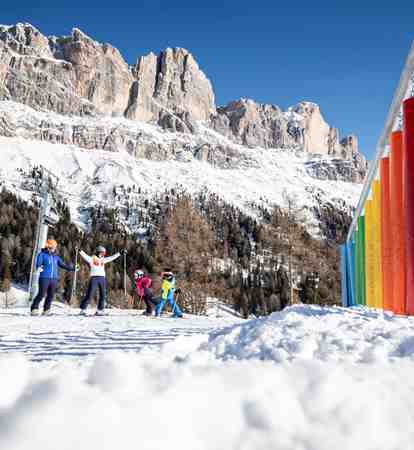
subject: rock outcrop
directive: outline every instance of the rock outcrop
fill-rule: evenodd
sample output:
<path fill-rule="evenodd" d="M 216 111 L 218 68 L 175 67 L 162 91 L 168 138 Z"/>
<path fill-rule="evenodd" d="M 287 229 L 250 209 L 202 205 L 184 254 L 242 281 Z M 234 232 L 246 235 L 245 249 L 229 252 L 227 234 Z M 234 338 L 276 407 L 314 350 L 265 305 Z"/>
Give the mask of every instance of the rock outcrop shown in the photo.
<path fill-rule="evenodd" d="M 181 128 L 181 131 L 191 131 L 191 122 L 199 120 L 206 120 L 215 110 L 213 89 L 210 82 L 199 68 L 191 54 L 185 49 L 167 49 L 158 56 L 152 54 L 139 58 L 136 65 L 130 68 L 117 49 L 108 44 L 99 44 L 76 28 L 68 37 L 45 37 L 36 28 L 29 24 L 18 24 L 14 26 L 0 26 L 0 98 L 16 101 L 41 110 L 49 110 L 63 114 L 90 115 L 100 114 L 118 116 L 147 121 L 162 121 L 166 126 Z M 173 117 L 169 121 L 166 116 Z"/>
<path fill-rule="evenodd" d="M 56 59 L 49 45 L 49 40 L 29 24 L 18 24 L 11 27 L 0 26 L 0 100 L 8 99 L 28 105 L 36 109 L 45 110 L 50 110 L 64 114 L 74 114 L 81 115 L 94 113 L 95 109 L 93 104 L 86 99 L 79 96 L 75 91 L 72 81 L 72 65 L 68 62 Z"/>
<path fill-rule="evenodd" d="M 69 76 L 71 84 L 76 95 L 91 102 L 97 111 L 106 115 L 113 115 L 118 116 L 123 115 L 128 101 L 130 89 L 133 79 L 130 69 L 117 49 L 108 44 L 99 44 L 75 28 L 69 38 L 50 38 L 50 45 L 54 52 L 54 56 L 70 64 Z"/>
<path fill-rule="evenodd" d="M 36 111 L 28 107 L 12 102 L 1 102 L 0 107 L 0 136 L 17 137 L 32 141 L 42 141 L 55 144 L 73 145 L 88 150 L 103 150 L 113 152 L 126 152 L 135 157 L 158 161 L 170 160 L 185 161 L 196 159 L 224 169 L 245 166 L 252 167 L 255 163 L 254 159 L 240 151 L 238 146 L 229 142 L 229 146 L 216 139 L 206 143 L 205 135 L 170 133 L 164 133 L 165 139 L 160 138 L 161 130 L 158 126 L 145 125 L 124 119 L 104 118 L 72 117 Z"/>
<path fill-rule="evenodd" d="M 358 154 L 364 166 L 365 160 L 359 152 L 356 136 L 351 135 L 340 140 L 338 130 L 329 126 L 325 121 L 321 113 L 318 105 L 308 102 L 302 102 L 284 112 L 278 107 L 274 105 L 260 104 L 248 99 L 240 99 L 218 109 L 216 114 L 209 117 L 212 128 L 239 143 L 250 147 L 277 148 L 297 148 L 307 153 L 336 156 L 350 161 Z"/>
<path fill-rule="evenodd" d="M 232 102 L 228 105 L 218 109 L 218 114 L 211 117 L 211 124 L 214 129 L 241 144 L 249 146 L 260 146 L 266 148 L 287 147 L 293 144 L 294 141 L 289 134 L 287 127 L 288 123 L 279 107 L 272 105 L 260 105 L 249 99 L 242 99 Z"/>
<path fill-rule="evenodd" d="M 323 159 L 312 160 L 306 163 L 306 168 L 309 175 L 315 178 L 322 180 L 345 181 L 355 183 L 362 183 L 366 174 L 367 168 L 365 159 L 353 158 L 349 160 L 346 160 L 342 158 L 332 158 L 327 160 Z"/>
<path fill-rule="evenodd" d="M 215 112 L 214 93 L 210 82 L 199 68 L 193 57 L 187 50 L 180 48 L 169 48 L 160 53 L 159 57 L 152 53 L 139 59 L 132 70 L 136 80 L 131 90 L 130 101 L 126 113 L 127 118 L 148 121 L 166 114 L 178 115 L 187 127 L 189 120 L 207 120 L 211 114 Z M 187 113 L 188 117 L 181 118 Z"/>
<path fill-rule="evenodd" d="M 364 157 L 360 154 L 355 136 L 348 136 L 340 140 L 338 129 L 329 126 L 324 119 L 317 104 L 303 101 L 284 112 L 276 105 L 259 104 L 251 100 L 240 99 L 216 110 L 213 88 L 193 57 L 187 50 L 180 48 L 168 48 L 157 55 L 153 53 L 139 57 L 134 65 L 130 67 L 117 49 L 106 43 L 102 44 L 95 41 L 78 29 L 73 29 L 70 36 L 58 37 L 46 37 L 31 24 L 18 24 L 13 26 L 0 26 L 0 100 L 10 100 L 27 105 L 39 111 L 51 111 L 64 115 L 125 117 L 134 121 L 154 122 L 166 130 L 190 133 L 196 131 L 196 121 L 203 121 L 216 131 L 237 143 L 251 147 L 294 149 L 313 154 L 329 155 L 357 163 L 361 168 L 366 165 Z M 101 143 L 93 139 L 90 145 L 101 149 Z M 89 148 L 89 143 L 80 146 Z"/>

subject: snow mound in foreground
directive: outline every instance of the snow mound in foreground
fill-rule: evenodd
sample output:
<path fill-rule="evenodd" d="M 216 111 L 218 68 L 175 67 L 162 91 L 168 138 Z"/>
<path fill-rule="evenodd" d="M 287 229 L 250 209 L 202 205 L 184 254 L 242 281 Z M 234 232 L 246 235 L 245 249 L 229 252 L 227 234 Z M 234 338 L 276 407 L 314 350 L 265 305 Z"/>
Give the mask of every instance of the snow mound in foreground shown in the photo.
<path fill-rule="evenodd" d="M 411 447 L 414 437 L 412 425 L 414 406 L 414 372 L 412 364 L 403 360 L 393 365 L 351 365 L 304 361 L 291 364 L 274 364 L 258 361 L 233 361 L 218 365 L 192 366 L 174 363 L 165 366 L 158 361 L 126 353 L 106 353 L 96 358 L 92 365 L 69 362 L 52 367 L 33 366 L 19 357 L 0 360 L 1 403 L 0 408 L 0 439 L 7 450 L 72 450 L 76 448 L 111 450 L 118 448 L 160 449 L 165 448 L 185 450 L 242 450 L 313 449 L 318 450 L 347 449 L 406 450 Z"/>
<path fill-rule="evenodd" d="M 300 305 L 268 317 L 233 325 L 209 335 L 183 336 L 155 350 L 150 348 L 137 352 L 106 351 L 93 358 L 66 359 L 33 363 L 17 354 L 0 357 L 0 441 L 7 450 L 70 450 L 78 448 L 106 450 L 135 448 L 156 450 L 165 448 L 187 450 L 347 450 L 351 449 L 406 450 L 412 447 L 414 411 L 414 320 L 365 309 L 324 308 Z M 107 327 L 117 327 L 117 318 L 108 318 Z M 129 330 L 133 323 L 129 321 L 126 326 Z"/>
<path fill-rule="evenodd" d="M 211 353 L 217 358 L 223 360 L 248 360 L 255 359 L 279 362 L 301 359 L 315 359 L 324 361 L 381 362 L 403 357 L 414 359 L 414 318 L 396 317 L 391 314 L 366 308 L 345 309 L 338 307 L 325 308 L 316 306 L 297 305 L 266 317 L 235 325 L 211 334 L 207 343 L 200 348 Z"/>

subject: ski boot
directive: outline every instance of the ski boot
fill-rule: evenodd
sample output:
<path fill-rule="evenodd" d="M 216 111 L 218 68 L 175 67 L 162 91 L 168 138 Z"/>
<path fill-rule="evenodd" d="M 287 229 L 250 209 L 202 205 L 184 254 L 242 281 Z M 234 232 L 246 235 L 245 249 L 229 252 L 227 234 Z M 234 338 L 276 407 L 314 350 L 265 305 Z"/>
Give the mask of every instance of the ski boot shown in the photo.
<path fill-rule="evenodd" d="M 181 313 L 174 313 L 172 316 L 172 318 L 183 318 L 183 314 Z"/>
<path fill-rule="evenodd" d="M 87 316 L 87 312 L 86 309 L 81 309 L 79 315 L 82 316 Z"/>
<path fill-rule="evenodd" d="M 104 316 L 106 315 L 104 310 L 97 310 L 95 314 L 95 316 Z"/>
<path fill-rule="evenodd" d="M 49 308 L 48 310 L 44 310 L 42 314 L 44 316 L 51 316 L 52 314 L 51 310 Z"/>
<path fill-rule="evenodd" d="M 32 315 L 30 316 L 40 316 L 40 312 L 39 309 L 35 309 L 31 310 L 30 314 Z"/>

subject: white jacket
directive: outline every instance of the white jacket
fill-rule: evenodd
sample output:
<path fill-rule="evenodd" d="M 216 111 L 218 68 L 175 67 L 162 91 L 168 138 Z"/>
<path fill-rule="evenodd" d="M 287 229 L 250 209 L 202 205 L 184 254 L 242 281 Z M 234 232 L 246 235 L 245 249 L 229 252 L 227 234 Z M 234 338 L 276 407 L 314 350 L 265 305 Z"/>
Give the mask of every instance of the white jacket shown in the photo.
<path fill-rule="evenodd" d="M 89 264 L 90 268 L 90 276 L 93 277 L 98 276 L 105 277 L 105 264 L 112 262 L 120 256 L 120 253 L 117 253 L 109 257 L 105 257 L 91 256 L 87 255 L 85 252 L 81 251 L 80 254 L 83 259 Z"/>

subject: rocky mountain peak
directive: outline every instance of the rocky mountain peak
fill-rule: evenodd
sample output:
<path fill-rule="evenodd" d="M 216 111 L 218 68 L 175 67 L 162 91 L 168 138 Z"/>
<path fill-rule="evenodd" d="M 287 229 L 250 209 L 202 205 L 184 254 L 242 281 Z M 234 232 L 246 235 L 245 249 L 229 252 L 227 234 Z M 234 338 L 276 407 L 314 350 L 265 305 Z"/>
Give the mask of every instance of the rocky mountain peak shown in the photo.
<path fill-rule="evenodd" d="M 39 30 L 29 23 L 18 23 L 15 25 L 10 26 L 4 25 L 0 25 L 0 40 L 12 51 L 20 55 L 37 56 L 52 57 L 52 54 L 49 48 L 49 41 Z"/>
<path fill-rule="evenodd" d="M 157 55 L 153 53 L 140 57 L 132 68 L 132 73 L 135 79 L 131 87 L 128 106 L 125 112 L 126 117 L 133 120 L 156 121 L 164 128 L 176 131 L 188 132 L 194 130 L 194 121 L 205 120 L 215 111 L 214 94 L 212 85 L 200 68 L 190 52 L 183 48 L 166 48 Z"/>
<path fill-rule="evenodd" d="M 179 131 L 191 131 L 192 121 L 205 120 L 215 111 L 214 94 L 211 84 L 189 51 L 183 48 L 167 48 L 158 55 L 151 54 L 138 58 L 136 65 L 131 68 L 116 48 L 106 43 L 99 43 L 79 29 L 74 27 L 70 36 L 54 37 L 46 38 L 34 27 L 29 24 L 19 24 L 12 26 L 0 26 L 0 82 L 5 80 L 0 89 L 0 98 L 18 101 L 40 110 L 49 110 L 60 113 L 82 115 L 86 114 L 123 115 L 134 120 L 156 121 L 170 128 L 185 128 Z M 43 59 L 21 59 L 16 61 L 15 54 Z M 178 117 L 182 124 L 175 124 Z"/>
<path fill-rule="evenodd" d="M 134 66 L 129 66 L 117 49 L 109 44 L 97 42 L 78 28 L 74 28 L 69 36 L 46 37 L 32 25 L 19 23 L 11 26 L 0 25 L 0 100 L 10 100 L 27 105 L 37 110 L 50 111 L 65 115 L 122 116 L 135 121 L 154 122 L 171 131 L 194 132 L 196 121 L 202 121 L 218 132 L 237 143 L 251 147 L 276 148 L 292 148 L 310 153 L 332 155 L 351 160 L 358 151 L 357 139 L 352 136 L 339 139 L 339 131 L 326 123 L 317 104 L 310 102 L 301 102 L 285 111 L 275 105 L 258 103 L 251 99 L 241 98 L 217 109 L 212 85 L 191 53 L 185 48 L 167 48 L 158 54 L 152 53 L 138 57 Z"/>
<path fill-rule="evenodd" d="M 320 109 L 319 105 L 313 102 L 307 101 L 302 101 L 291 107 L 292 110 L 297 113 L 302 115 L 303 116 L 309 116 L 316 112 L 320 113 Z"/>
<path fill-rule="evenodd" d="M 311 154 L 329 155 L 351 160 L 355 153 L 359 153 L 357 139 L 353 136 L 347 136 L 340 141 L 338 130 L 328 125 L 322 115 L 319 107 L 316 103 L 308 102 L 301 102 L 283 111 L 277 105 L 259 104 L 252 100 L 242 98 L 231 102 L 226 106 L 218 108 L 217 113 L 210 118 L 211 125 L 215 130 L 240 143 L 251 147 L 278 148 L 295 148 Z M 361 154 L 361 168 L 366 165 L 365 160 Z"/>
<path fill-rule="evenodd" d="M 287 123 L 283 118 L 283 114 L 280 108 L 274 105 L 259 104 L 250 99 L 243 98 L 231 102 L 227 105 L 218 109 L 216 115 L 210 116 L 211 126 L 219 132 L 225 135 L 231 139 L 234 139 L 241 144 L 249 146 L 260 146 L 266 148 L 284 147 L 290 144 L 285 139 L 287 131 Z"/>
<path fill-rule="evenodd" d="M 73 28 L 71 33 L 71 37 L 74 42 L 80 42 L 80 41 L 89 43 L 90 44 L 98 46 L 99 44 L 90 37 L 80 29 L 75 27 L 76 28 Z"/>

